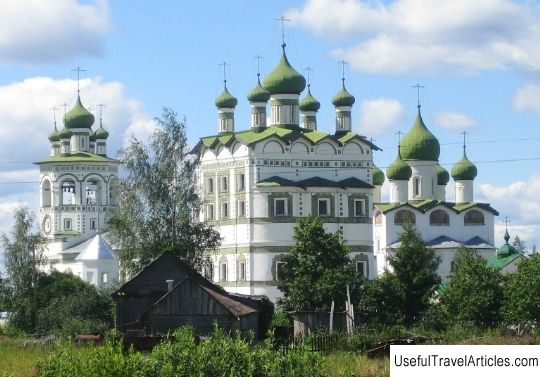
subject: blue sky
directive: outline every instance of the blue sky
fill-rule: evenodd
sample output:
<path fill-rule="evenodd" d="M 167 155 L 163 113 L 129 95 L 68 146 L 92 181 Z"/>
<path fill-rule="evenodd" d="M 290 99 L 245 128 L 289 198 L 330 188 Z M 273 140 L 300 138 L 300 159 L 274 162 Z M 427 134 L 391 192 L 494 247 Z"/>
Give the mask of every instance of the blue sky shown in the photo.
<path fill-rule="evenodd" d="M 540 241 L 540 50 L 536 47 L 540 36 L 540 3 L 533 1 L 487 0 L 441 2 L 437 0 L 362 1 L 358 0 L 233 1 L 53 0 L 4 1 L 0 6 L 0 230 L 10 228 L 13 207 L 22 202 L 35 211 L 38 204 L 38 171 L 32 163 L 49 155 L 47 135 L 52 128 L 52 107 L 75 103 L 76 92 L 74 67 L 82 66 L 81 96 L 84 106 L 106 105 L 103 115 L 104 126 L 111 132 L 109 154 L 113 155 L 132 135 L 145 140 L 163 106 L 171 107 L 187 120 L 189 141 L 193 144 L 202 136 L 217 133 L 217 114 L 213 102 L 222 89 L 221 61 L 227 62 L 228 90 L 240 100 L 236 112 L 236 129 L 249 128 L 249 105 L 245 97 L 256 81 L 257 65 L 254 56 L 261 55 L 262 77 L 276 65 L 281 52 L 281 27 L 275 19 L 283 15 L 292 21 L 285 24 L 288 60 L 300 72 L 311 66 L 312 93 L 322 104 L 318 117 L 319 129 L 333 132 L 334 113 L 330 100 L 340 87 L 341 70 L 337 61 L 346 60 L 346 86 L 357 97 L 353 112 L 354 129 L 373 140 L 384 150 L 375 154 L 375 163 L 384 169 L 396 156 L 397 131 L 406 132 L 416 117 L 416 82 L 425 86 L 421 93 L 423 119 L 442 144 L 440 161 L 448 170 L 461 156 L 461 131 L 468 131 L 468 157 L 477 164 L 479 174 L 475 182 L 475 199 L 491 203 L 501 214 L 496 223 L 496 238 L 502 243 L 504 216 L 511 218 L 510 231 L 531 243 Z M 452 180 L 446 191 L 453 200 Z M 58 122 L 64 111 L 59 109 Z"/>

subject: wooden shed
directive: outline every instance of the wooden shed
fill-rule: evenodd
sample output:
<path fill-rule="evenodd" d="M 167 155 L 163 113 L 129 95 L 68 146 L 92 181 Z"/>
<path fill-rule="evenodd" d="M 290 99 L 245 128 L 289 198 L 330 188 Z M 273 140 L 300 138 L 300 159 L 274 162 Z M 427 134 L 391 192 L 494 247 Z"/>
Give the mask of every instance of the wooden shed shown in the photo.
<path fill-rule="evenodd" d="M 207 335 L 213 328 L 215 322 L 222 328 L 232 331 L 238 330 L 245 336 L 252 330 L 257 338 L 265 332 L 264 318 L 268 317 L 265 301 L 262 297 L 254 297 L 228 293 L 222 288 L 210 282 L 192 268 L 183 260 L 172 254 L 166 253 L 157 258 L 121 287 L 113 294 L 116 304 L 116 317 L 117 329 L 122 332 L 133 330 L 141 330 L 148 334 L 163 334 L 185 325 L 192 325 L 199 335 Z"/>

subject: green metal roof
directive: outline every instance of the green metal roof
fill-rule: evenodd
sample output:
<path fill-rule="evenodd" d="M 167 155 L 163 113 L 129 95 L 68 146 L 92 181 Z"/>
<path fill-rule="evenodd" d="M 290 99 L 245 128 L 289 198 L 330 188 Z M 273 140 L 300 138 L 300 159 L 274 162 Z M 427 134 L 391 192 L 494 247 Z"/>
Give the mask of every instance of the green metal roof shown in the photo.
<path fill-rule="evenodd" d="M 306 85 L 306 81 L 304 77 L 291 66 L 287 58 L 285 51 L 285 44 L 281 44 L 283 50 L 281 58 L 278 64 L 265 78 L 263 82 L 263 87 L 271 94 L 300 94 L 304 89 Z"/>
<path fill-rule="evenodd" d="M 74 230 L 62 230 L 64 231 L 59 231 L 54 233 L 55 236 L 63 236 L 74 235 L 78 235 L 82 234 L 78 231 Z"/>
<path fill-rule="evenodd" d="M 355 102 L 355 97 L 350 93 L 347 90 L 344 83 L 344 79 L 342 79 L 342 87 L 340 91 L 332 98 L 332 104 L 337 107 L 344 106 L 352 106 Z"/>
<path fill-rule="evenodd" d="M 501 269 L 507 266 L 513 262 L 517 259 L 521 257 L 521 254 L 518 253 L 502 255 L 498 253 L 488 258 L 487 257 L 486 263 L 487 267 L 495 269 Z"/>
<path fill-rule="evenodd" d="M 258 81 L 255 87 L 248 93 L 247 97 L 248 101 L 253 102 L 268 102 L 268 101 L 270 97 L 270 93 L 261 86 L 259 73 L 257 82 Z"/>
<path fill-rule="evenodd" d="M 316 187 L 322 187 L 341 188 L 345 189 L 350 188 L 373 188 L 373 186 L 357 178 L 353 177 L 338 181 L 334 181 L 319 177 L 313 177 L 298 181 L 293 181 L 277 176 L 273 176 L 257 182 L 257 187 L 297 187 L 301 188 Z"/>
<path fill-rule="evenodd" d="M 385 176 L 381 169 L 374 165 L 373 167 L 372 174 L 372 178 L 373 184 L 379 186 L 383 185 L 383 184 L 385 180 Z"/>
<path fill-rule="evenodd" d="M 440 153 L 440 146 L 437 139 L 426 127 L 421 116 L 420 107 L 418 105 L 418 111 L 416 120 L 411 129 L 405 134 L 400 143 L 400 148 L 401 155 L 404 160 L 436 161 L 438 161 Z"/>
<path fill-rule="evenodd" d="M 389 180 L 409 180 L 412 174 L 412 170 L 410 166 L 406 162 L 402 160 L 400 152 L 398 147 L 398 154 L 395 160 L 387 167 L 386 171 L 386 175 Z"/>
<path fill-rule="evenodd" d="M 452 177 L 456 180 L 473 180 L 477 175 L 477 168 L 473 163 L 469 161 L 464 150 L 463 155 L 460 161 L 459 161 L 452 167 L 451 171 Z"/>
<path fill-rule="evenodd" d="M 238 102 L 236 98 L 230 94 L 228 90 L 225 81 L 223 92 L 216 98 L 215 102 L 215 106 L 218 108 L 235 108 Z"/>
<path fill-rule="evenodd" d="M 56 156 L 50 157 L 48 159 L 41 161 L 35 163 L 39 165 L 42 164 L 52 163 L 75 162 L 112 162 L 119 163 L 119 161 L 117 160 L 87 152 L 77 152 L 75 153 L 71 153 L 63 155 Z"/>
<path fill-rule="evenodd" d="M 300 111 L 318 111 L 321 105 L 320 102 L 315 99 L 312 95 L 310 91 L 310 85 L 308 85 L 308 92 L 306 96 L 300 101 L 299 106 Z"/>
<path fill-rule="evenodd" d="M 287 144 L 290 144 L 297 140 L 301 139 L 306 141 L 312 145 L 316 145 L 326 139 L 335 140 L 338 144 L 343 145 L 355 140 L 359 141 L 368 145 L 374 150 L 379 150 L 381 149 L 364 137 L 353 132 L 340 133 L 332 135 L 322 131 L 310 130 L 298 127 L 290 128 L 273 126 L 259 130 L 247 130 L 228 133 L 224 135 L 215 135 L 201 138 L 201 140 L 193 149 L 190 153 L 198 153 L 199 149 L 203 146 L 210 148 L 215 148 L 219 145 L 229 145 L 234 139 L 245 145 L 250 146 L 267 139 L 271 137 L 276 137 Z"/>
<path fill-rule="evenodd" d="M 91 128 L 95 120 L 94 115 L 89 112 L 82 104 L 78 94 L 76 103 L 74 107 L 70 111 L 65 114 L 64 119 L 65 127 L 69 129 L 84 128 Z"/>
<path fill-rule="evenodd" d="M 385 213 L 407 206 L 425 213 L 429 210 L 440 205 L 452 210 L 457 213 L 460 213 L 473 208 L 479 208 L 492 213 L 495 215 L 499 215 L 498 211 L 492 208 L 490 204 L 473 202 L 457 203 L 426 199 L 428 200 L 411 200 L 406 202 L 394 203 L 375 203 L 376 208 Z"/>
<path fill-rule="evenodd" d="M 449 183 L 450 177 L 448 171 L 440 165 L 438 163 L 436 169 L 437 180 L 437 184 L 440 185 L 445 185 Z"/>

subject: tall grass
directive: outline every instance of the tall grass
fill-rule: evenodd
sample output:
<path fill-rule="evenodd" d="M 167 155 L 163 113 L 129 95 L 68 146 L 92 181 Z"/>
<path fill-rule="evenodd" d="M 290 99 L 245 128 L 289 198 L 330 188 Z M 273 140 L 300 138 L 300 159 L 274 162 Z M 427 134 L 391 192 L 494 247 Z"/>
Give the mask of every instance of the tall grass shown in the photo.
<path fill-rule="evenodd" d="M 9 376 L 20 377 L 28 377 L 35 376 L 37 372 L 36 366 L 37 360 L 46 356 L 51 351 L 51 347 L 39 347 L 23 348 L 24 340 L 20 338 L 14 338 L 0 337 L 0 376 L 3 377 Z"/>

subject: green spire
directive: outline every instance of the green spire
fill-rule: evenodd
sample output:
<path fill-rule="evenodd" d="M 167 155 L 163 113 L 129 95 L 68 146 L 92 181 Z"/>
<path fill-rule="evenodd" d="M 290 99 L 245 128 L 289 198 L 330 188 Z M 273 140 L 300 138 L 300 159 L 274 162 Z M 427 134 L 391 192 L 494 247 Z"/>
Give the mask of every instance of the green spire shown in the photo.
<path fill-rule="evenodd" d="M 60 138 L 59 133 L 56 126 L 56 122 L 55 121 L 54 130 L 49 134 L 48 138 L 50 142 L 56 142 L 60 141 Z"/>
<path fill-rule="evenodd" d="M 257 76 L 257 81 L 258 81 L 255 87 L 248 93 L 247 97 L 248 101 L 253 102 L 267 102 L 270 98 L 270 93 L 262 87 L 261 83 L 260 82 L 260 73 L 258 73 Z"/>
<path fill-rule="evenodd" d="M 285 51 L 286 44 L 283 42 L 282 47 L 283 51 L 282 56 L 278 64 L 266 77 L 263 82 L 263 86 L 271 95 L 278 94 L 300 94 L 304 89 L 306 85 L 306 81 L 304 77 L 291 66 L 287 58 Z"/>
<path fill-rule="evenodd" d="M 352 94 L 348 92 L 345 86 L 345 80 L 346 79 L 342 78 L 342 87 L 340 91 L 332 98 L 332 103 L 335 107 L 348 106 L 352 106 L 355 102 L 355 98 Z"/>
<path fill-rule="evenodd" d="M 391 180 L 401 180 L 401 181 L 410 179 L 412 175 L 412 170 L 410 166 L 402 159 L 399 146 L 398 147 L 398 154 L 395 160 L 388 167 L 386 171 L 386 176 Z"/>
<path fill-rule="evenodd" d="M 64 115 L 64 119 L 65 127 L 69 129 L 85 128 L 90 129 L 95 121 L 94 115 L 89 112 L 82 104 L 79 95 L 78 95 L 76 103 L 74 107 L 68 112 Z"/>
<path fill-rule="evenodd" d="M 378 166 L 373 165 L 372 174 L 372 179 L 373 185 L 380 186 L 382 186 L 385 180 L 385 176 L 382 170 L 377 167 Z"/>
<path fill-rule="evenodd" d="M 504 237 L 505 241 L 505 244 L 499 248 L 498 253 L 497 251 L 497 256 L 501 258 L 507 257 L 513 254 L 517 254 L 519 253 L 516 248 L 509 244 L 508 242 L 510 238 L 510 236 L 508 232 L 508 229 L 506 229 Z"/>
<path fill-rule="evenodd" d="M 73 134 L 73 132 L 65 126 L 64 127 L 64 128 L 59 131 L 58 134 L 59 138 L 62 139 L 70 139 Z"/>
<path fill-rule="evenodd" d="M 95 140 L 105 140 L 108 138 L 109 134 L 103 127 L 101 123 L 100 126 L 93 134 Z"/>
<path fill-rule="evenodd" d="M 318 111 L 320 107 L 320 102 L 315 99 L 312 95 L 310 91 L 310 84 L 308 84 L 308 92 L 306 96 L 300 101 L 299 106 L 300 111 Z"/>
<path fill-rule="evenodd" d="M 438 163 L 436 169 L 437 181 L 437 185 L 445 185 L 449 183 L 450 177 L 448 171 L 440 165 Z"/>
<path fill-rule="evenodd" d="M 438 161 L 440 153 L 440 146 L 437 139 L 426 127 L 421 116 L 420 105 L 418 105 L 418 111 L 416 120 L 411 129 L 406 133 L 401 142 L 400 152 L 404 160 L 436 161 Z"/>
<path fill-rule="evenodd" d="M 224 89 L 222 93 L 216 98 L 215 103 L 216 107 L 219 108 L 230 108 L 234 109 L 236 106 L 238 102 L 236 98 L 229 93 L 226 84 L 226 80 L 224 80 Z"/>
<path fill-rule="evenodd" d="M 468 160 L 466 153 L 465 145 L 463 145 L 463 155 L 460 161 L 459 161 L 452 167 L 451 172 L 452 177 L 456 180 L 474 180 L 477 175 L 477 168 L 472 162 Z"/>

